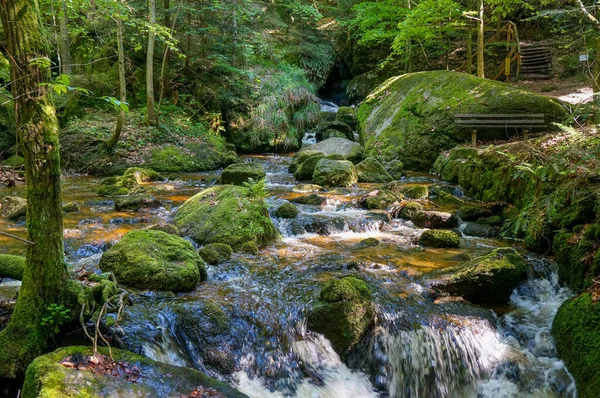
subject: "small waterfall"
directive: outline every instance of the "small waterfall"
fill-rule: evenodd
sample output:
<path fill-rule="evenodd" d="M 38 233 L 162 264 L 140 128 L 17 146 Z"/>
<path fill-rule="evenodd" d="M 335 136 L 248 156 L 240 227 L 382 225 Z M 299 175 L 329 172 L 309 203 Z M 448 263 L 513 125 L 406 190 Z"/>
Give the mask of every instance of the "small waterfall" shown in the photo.
<path fill-rule="evenodd" d="M 319 99 L 319 104 L 322 112 L 330 112 L 337 113 L 339 109 L 339 105 L 335 104 L 334 102 L 322 99 Z"/>

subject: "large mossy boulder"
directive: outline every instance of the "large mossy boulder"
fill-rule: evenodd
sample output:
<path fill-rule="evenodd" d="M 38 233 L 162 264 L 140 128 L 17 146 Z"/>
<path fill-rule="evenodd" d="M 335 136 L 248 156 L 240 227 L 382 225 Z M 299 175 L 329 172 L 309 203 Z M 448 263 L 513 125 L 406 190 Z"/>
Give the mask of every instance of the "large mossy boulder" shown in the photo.
<path fill-rule="evenodd" d="M 365 147 L 365 155 L 375 157 L 384 162 L 400 159 L 407 170 L 428 171 L 440 153 L 468 140 L 471 132 L 454 124 L 454 115 L 459 113 L 492 114 L 545 113 L 547 122 L 560 121 L 565 117 L 565 111 L 557 100 L 518 88 L 505 83 L 481 78 L 466 74 L 447 71 L 430 71 L 407 74 L 390 78 L 374 90 L 360 106 L 358 110 L 359 129 L 361 140 Z M 488 129 L 481 128 L 478 132 L 478 139 L 483 140 L 506 139 L 506 129 Z"/>
<path fill-rule="evenodd" d="M 588 292 L 578 297 L 564 302 L 561 306 L 553 321 L 552 332 L 559 356 L 565 363 L 576 382 L 578 396 L 582 398 L 596 398 L 600 389 L 600 340 L 600 302 Z"/>
<path fill-rule="evenodd" d="M 101 362 L 99 366 L 89 359 L 93 354 L 92 347 L 80 346 L 59 348 L 55 351 L 36 358 L 27 368 L 22 393 L 22 397 L 51 397 L 72 398 L 87 397 L 91 398 L 110 397 L 174 397 L 203 396 L 197 394 L 203 390 L 208 394 L 221 394 L 212 396 L 235 398 L 247 397 L 226 383 L 218 381 L 190 368 L 186 368 L 165 364 L 131 352 L 112 348 L 112 355 L 114 362 L 110 360 L 108 348 L 99 348 Z"/>
<path fill-rule="evenodd" d="M 153 197 L 130 197 L 132 198 L 121 199 L 115 200 L 115 211 L 121 212 L 122 211 L 127 211 L 136 212 L 142 209 L 156 209 L 162 206 L 160 201 Z"/>
<path fill-rule="evenodd" d="M 338 137 L 345 138 L 351 141 L 355 141 L 353 130 L 350 126 L 345 123 L 338 120 L 327 122 L 322 122 L 317 128 L 315 136 L 317 142 L 322 141 L 329 138 L 333 138 L 332 134 L 324 134 L 329 131 L 336 131 L 342 134 L 337 136 Z"/>
<path fill-rule="evenodd" d="M 399 202 L 403 199 L 402 195 L 389 190 L 382 189 L 372 191 L 360 198 L 356 203 L 361 207 L 366 208 L 369 210 L 386 210 L 390 206 L 395 203 Z"/>
<path fill-rule="evenodd" d="M 308 151 L 323 153 L 326 156 L 337 155 L 354 163 L 358 163 L 362 159 L 363 151 L 363 147 L 358 143 L 342 138 L 330 138 L 307 147 L 301 150 L 296 156 L 299 157 L 306 156 L 302 154 Z"/>
<path fill-rule="evenodd" d="M 385 183 L 390 182 L 394 180 L 392 176 L 388 173 L 382 164 L 377 160 L 375 158 L 369 157 L 356 165 L 356 169 L 358 176 L 358 182 L 369 183 Z"/>
<path fill-rule="evenodd" d="M 447 294 L 461 296 L 475 304 L 488 303 L 496 304 L 507 303 L 512 292 L 520 283 L 526 279 L 528 266 L 526 260 L 513 248 L 499 248 L 483 256 L 474 259 L 454 269 L 449 270 L 451 274 L 447 277 L 433 284 L 436 288 Z"/>
<path fill-rule="evenodd" d="M 17 280 L 22 280 L 23 272 L 25 265 L 25 257 L 18 256 L 14 255 L 4 254 L 0 254 L 0 279 L 5 278 L 9 278 Z"/>
<path fill-rule="evenodd" d="M 371 92 L 385 80 L 377 70 L 373 70 L 359 75 L 350 80 L 346 88 L 346 93 L 349 100 L 353 103 L 359 102 L 365 99 L 369 94 Z"/>
<path fill-rule="evenodd" d="M 320 293 L 319 300 L 308 314 L 308 328 L 322 334 L 330 341 L 338 354 L 342 357 L 349 353 L 367 331 L 373 320 L 374 311 L 370 289 L 364 281 L 353 276 L 349 276 L 332 280 L 325 285 Z"/>
<path fill-rule="evenodd" d="M 2 200 L 0 210 L 0 214 L 5 217 L 13 221 L 17 221 L 21 218 L 26 216 L 27 200 L 23 198 L 15 196 L 5 196 Z"/>
<path fill-rule="evenodd" d="M 356 115 L 357 109 L 353 107 L 341 106 L 336 114 L 336 120 L 345 124 L 352 128 L 354 130 L 356 130 L 358 125 Z"/>
<path fill-rule="evenodd" d="M 296 168 L 294 174 L 294 178 L 298 181 L 311 181 L 314 171 L 315 167 L 319 160 L 325 158 L 324 154 L 320 152 L 317 152 L 307 157 L 302 163 L 300 163 Z"/>
<path fill-rule="evenodd" d="M 279 218 L 288 219 L 293 219 L 297 217 L 299 212 L 299 211 L 296 206 L 290 203 L 285 203 L 279 207 L 275 210 L 274 215 Z"/>
<path fill-rule="evenodd" d="M 163 181 L 164 179 L 159 173 L 153 170 L 137 167 L 132 167 L 125 170 L 123 174 L 123 185 L 130 187 L 146 182 Z"/>
<path fill-rule="evenodd" d="M 252 196 L 251 191 L 243 187 L 228 185 L 212 187 L 201 192 L 188 199 L 175 213 L 173 222 L 179 229 L 181 235 L 191 237 L 200 244 L 219 243 L 225 243 L 231 246 L 237 252 L 246 242 L 252 242 L 260 247 L 277 239 L 279 235 L 269 216 L 267 205 L 261 197 Z"/>
<path fill-rule="evenodd" d="M 257 181 L 265 178 L 266 174 L 265 168 L 260 164 L 253 162 L 232 164 L 224 169 L 221 175 L 221 183 L 224 184 L 243 185 L 245 183 L 250 182 L 250 180 Z"/>
<path fill-rule="evenodd" d="M 324 197 L 316 194 L 311 194 L 309 195 L 305 195 L 290 199 L 290 202 L 305 205 L 319 206 L 325 203 L 328 200 Z"/>
<path fill-rule="evenodd" d="M 600 275 L 600 223 L 578 227 L 576 232 L 570 232 L 562 231 L 556 234 L 552 247 L 558 266 L 558 272 L 561 282 L 576 292 L 581 292 L 593 284 L 593 280 Z"/>
<path fill-rule="evenodd" d="M 169 145 L 156 148 L 150 151 L 145 157 L 147 167 L 160 172 L 170 172 L 177 173 L 210 171 L 239 161 L 235 152 L 228 150 L 227 146 L 222 138 L 212 135 L 208 143 L 190 143 L 182 147 Z"/>
<path fill-rule="evenodd" d="M 118 282 L 126 286 L 142 289 L 177 292 L 194 290 L 200 281 L 206 279 L 206 273 L 204 261 L 195 251 L 191 243 L 183 238 L 160 231 L 154 230 L 138 230 L 127 233 L 121 241 L 117 243 L 103 254 L 98 267 L 105 272 L 109 271 L 113 272 Z"/>
<path fill-rule="evenodd" d="M 458 226 L 458 220 L 455 216 L 450 213 L 437 211 L 428 211 L 422 210 L 420 211 L 416 211 L 411 215 L 410 219 L 417 227 L 424 228 L 436 229 L 443 228 L 454 228 Z"/>
<path fill-rule="evenodd" d="M 208 244 L 199 249 L 199 254 L 205 262 L 211 265 L 217 265 L 230 259 L 233 252 L 232 248 L 228 244 L 220 243 L 211 243 L 213 244 Z"/>
<path fill-rule="evenodd" d="M 437 230 L 433 229 L 424 231 L 419 238 L 419 243 L 425 247 L 440 248 L 458 248 L 460 245 L 460 236 L 453 231 L 447 230 Z"/>
<path fill-rule="evenodd" d="M 358 176 L 355 168 L 351 161 L 342 160 L 320 159 L 317 163 L 313 175 L 313 183 L 326 187 L 349 187 L 358 182 Z"/>

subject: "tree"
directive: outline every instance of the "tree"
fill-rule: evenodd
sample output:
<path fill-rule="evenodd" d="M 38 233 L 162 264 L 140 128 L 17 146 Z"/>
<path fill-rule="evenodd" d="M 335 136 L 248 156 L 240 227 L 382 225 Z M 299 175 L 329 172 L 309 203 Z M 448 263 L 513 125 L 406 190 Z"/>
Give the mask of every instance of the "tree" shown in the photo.
<path fill-rule="evenodd" d="M 61 302 L 68 276 L 63 254 L 63 235 L 58 127 L 54 108 L 47 95 L 48 87 L 41 83 L 48 83 L 50 76 L 50 62 L 47 56 L 49 47 L 40 18 L 38 6 L 36 0 L 0 0 L 0 14 L 5 36 L 5 42 L 11 64 L 12 91 L 16 110 L 16 123 L 24 157 L 27 186 L 27 224 L 28 238 L 33 244 L 28 246 L 22 284 L 15 310 L 7 328 L 0 333 L 0 374 L 11 377 L 16 376 L 36 356 L 43 352 L 49 332 L 40 324 L 49 305 Z"/>
<path fill-rule="evenodd" d="M 596 123 L 600 123 L 600 21 L 597 16 L 594 16 L 592 12 L 588 10 L 588 9 L 582 0 L 575 0 L 575 5 L 579 7 L 581 11 L 592 24 L 596 33 L 596 55 L 595 66 L 592 74 L 593 90 L 593 94 L 595 109 L 594 118 Z M 597 15 L 600 15 L 600 10 L 597 9 Z"/>
<path fill-rule="evenodd" d="M 68 26 L 68 13 L 67 4 L 66 0 L 61 0 L 61 9 L 59 15 L 60 38 L 59 49 L 61 60 L 61 73 L 68 75 L 72 74 L 72 61 L 70 49 L 70 42 Z"/>
<path fill-rule="evenodd" d="M 154 77 L 153 68 L 154 56 L 155 40 L 156 36 L 154 31 L 156 22 L 156 13 L 155 0 L 148 0 L 149 25 L 148 44 L 146 60 L 146 74 L 147 108 L 148 124 L 155 124 L 154 101 Z"/>
<path fill-rule="evenodd" d="M 123 41 L 124 30 L 123 23 L 120 15 L 116 14 L 114 17 L 117 29 L 117 41 L 118 63 L 119 87 L 119 98 L 117 122 L 115 130 L 112 136 L 106 146 L 108 151 L 111 152 L 119 141 L 123 126 L 125 117 L 125 105 L 127 100 L 127 96 L 125 72 L 125 57 Z"/>
<path fill-rule="evenodd" d="M 484 33 L 484 5 L 483 0 L 478 0 L 477 19 L 477 76 L 483 78 L 485 77 L 484 64 Z"/>

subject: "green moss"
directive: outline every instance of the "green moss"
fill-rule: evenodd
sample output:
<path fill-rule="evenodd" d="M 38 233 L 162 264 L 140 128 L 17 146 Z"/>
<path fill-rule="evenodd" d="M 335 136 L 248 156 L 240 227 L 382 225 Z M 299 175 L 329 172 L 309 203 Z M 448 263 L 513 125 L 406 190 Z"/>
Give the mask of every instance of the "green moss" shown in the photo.
<path fill-rule="evenodd" d="M 148 358 L 124 350 L 112 349 L 113 359 L 129 368 L 136 367 L 140 369 L 141 378 L 127 378 L 94 372 L 89 370 L 78 370 L 63 366 L 59 362 L 68 357 L 83 357 L 92 355 L 92 347 L 74 346 L 61 348 L 53 352 L 36 358 L 27 368 L 22 394 L 24 398 L 42 397 L 47 398 L 80 397 L 133 396 L 188 396 L 197 386 L 209 387 L 213 388 L 230 398 L 242 398 L 246 396 L 238 392 L 225 383 L 212 379 L 197 371 L 189 368 L 184 368 L 156 362 Z M 98 350 L 103 355 L 109 355 L 108 349 L 102 347 Z"/>
<path fill-rule="evenodd" d="M 371 183 L 385 183 L 390 182 L 394 180 L 392 176 L 387 172 L 381 163 L 374 158 L 369 157 L 356 165 L 356 169 L 358 176 L 358 182 Z"/>
<path fill-rule="evenodd" d="M 442 190 L 443 191 L 439 191 L 438 196 L 438 200 L 441 204 L 445 204 L 459 206 L 464 204 L 463 200 L 453 195 Z"/>
<path fill-rule="evenodd" d="M 170 234 L 179 236 L 179 231 L 177 227 L 176 226 L 172 224 L 168 224 L 160 223 L 161 224 L 156 224 L 149 227 L 147 229 L 161 231 Z"/>
<path fill-rule="evenodd" d="M 153 150 L 149 156 L 149 161 L 147 165 L 154 170 L 161 172 L 189 172 L 200 171 L 200 164 L 196 162 L 196 160 L 192 154 L 184 152 L 182 148 L 171 146 Z"/>
<path fill-rule="evenodd" d="M 364 281 L 352 276 L 335 279 L 327 283 L 321 291 L 319 301 L 308 314 L 308 325 L 310 329 L 323 334 L 330 340 L 334 348 L 340 355 L 345 356 L 358 342 L 365 333 L 372 322 L 373 314 L 372 296 L 369 288 Z"/>
<path fill-rule="evenodd" d="M 403 198 L 402 194 L 397 194 L 391 191 L 382 189 L 377 191 L 375 195 L 369 194 L 364 197 L 364 201 L 361 199 L 359 202 L 360 205 L 370 210 L 384 210 L 393 204 L 402 200 Z"/>
<path fill-rule="evenodd" d="M 229 166 L 224 169 L 221 175 L 221 183 L 225 184 L 242 185 L 251 181 L 249 180 L 257 181 L 265 178 L 266 172 L 262 165 L 254 162 L 246 162 L 244 163 L 237 163 Z"/>
<path fill-rule="evenodd" d="M 356 131 L 357 127 L 356 108 L 343 106 L 339 108 L 336 114 L 336 120 L 345 124 L 352 128 L 352 129 Z"/>
<path fill-rule="evenodd" d="M 303 153 L 310 150 L 313 154 L 316 152 L 322 152 L 325 156 L 334 155 L 339 155 L 348 160 L 354 163 L 358 163 L 362 159 L 363 153 L 363 147 L 359 144 L 343 138 L 330 138 L 305 148 L 298 153 L 297 157 L 304 156 Z"/>
<path fill-rule="evenodd" d="M 154 230 L 140 230 L 130 232 L 123 237 L 123 239 L 103 254 L 98 267 L 104 271 L 112 271 L 119 282 L 126 286 L 143 289 L 177 291 L 190 291 L 195 289 L 200 280 L 206 279 L 206 272 L 202 258 L 195 252 L 191 243 L 177 236 Z"/>
<path fill-rule="evenodd" d="M 173 222 L 179 229 L 182 235 L 191 237 L 200 244 L 217 243 L 227 243 L 236 251 L 240 249 L 243 244 L 250 241 L 262 246 L 276 240 L 279 235 L 268 215 L 268 209 L 263 199 L 249 196 L 247 189 L 237 186 L 225 185 L 210 188 L 199 193 L 189 199 L 175 212 Z"/>
<path fill-rule="evenodd" d="M 203 247 L 199 250 L 199 254 L 205 262 L 212 265 L 216 265 L 230 259 L 233 252 L 232 248 L 228 245 L 223 243 L 214 243 L 212 244 L 208 244 Z"/>
<path fill-rule="evenodd" d="M 305 155 L 301 157 L 305 159 L 295 167 L 294 178 L 299 181 L 308 181 L 312 180 L 313 175 L 317 162 L 325 157 L 324 153 L 319 152 L 315 152 L 309 151 L 314 154 L 307 157 Z"/>
<path fill-rule="evenodd" d="M 409 220 L 418 212 L 423 210 L 423 206 L 420 203 L 416 202 L 408 202 L 404 207 L 400 215 L 402 219 Z"/>
<path fill-rule="evenodd" d="M 358 179 L 357 173 L 355 167 L 350 161 L 346 161 L 325 159 L 320 159 L 317 163 L 313 175 L 313 182 L 316 184 L 327 187 L 348 187 L 357 183 Z"/>
<path fill-rule="evenodd" d="M 293 204 L 289 203 L 285 203 L 279 207 L 275 212 L 275 216 L 279 218 L 290 219 L 296 218 L 299 212 L 297 208 Z"/>
<path fill-rule="evenodd" d="M 345 138 L 351 141 L 355 141 L 354 134 L 352 128 L 346 124 L 337 120 L 335 121 L 327 122 L 323 122 L 317 127 L 316 132 L 316 141 L 322 141 L 326 139 L 336 137 Z M 340 134 L 335 134 L 334 132 L 338 132 Z"/>
<path fill-rule="evenodd" d="M 304 149 L 296 154 L 291 163 L 288 170 L 291 173 L 295 173 L 298 167 L 306 160 L 310 157 L 315 155 L 319 155 L 319 154 L 324 156 L 326 155 L 322 152 L 316 150 Z"/>
<path fill-rule="evenodd" d="M 444 228 L 454 228 L 458 226 L 458 219 L 450 213 L 434 211 L 415 211 L 411 217 L 411 221 L 417 226 L 421 228 L 429 228 L 433 229 Z"/>
<path fill-rule="evenodd" d="M 13 221 L 18 221 L 22 217 L 26 216 L 27 204 L 27 200 L 23 198 L 15 196 L 5 196 L 2 200 L 1 206 L 0 208 L 2 216 L 7 218 Z"/>
<path fill-rule="evenodd" d="M 426 247 L 441 248 L 458 248 L 460 245 L 460 239 L 459 235 L 452 231 L 446 230 L 427 230 L 422 233 L 419 239 L 419 243 Z"/>
<path fill-rule="evenodd" d="M 96 194 L 100 196 L 125 196 L 129 194 L 129 189 L 125 187 L 114 185 L 102 185 L 96 190 Z"/>
<path fill-rule="evenodd" d="M 13 155 L 6 159 L 7 160 L 2 161 L 2 165 L 14 167 L 22 167 L 24 164 L 24 158 L 20 156 Z"/>
<path fill-rule="evenodd" d="M 393 159 L 385 164 L 385 167 L 389 174 L 396 180 L 400 180 L 404 174 L 404 165 L 401 161 L 397 159 Z"/>
<path fill-rule="evenodd" d="M 367 238 L 354 245 L 355 250 L 356 249 L 363 249 L 377 246 L 381 243 L 378 239 L 374 238 Z"/>
<path fill-rule="evenodd" d="M 6 254 L 0 254 L 0 278 L 9 278 L 17 280 L 22 280 L 23 272 L 25 265 L 25 257 L 17 256 Z"/>
<path fill-rule="evenodd" d="M 307 195 L 294 198 L 290 200 L 291 202 L 299 204 L 319 206 L 326 202 L 326 198 L 318 195 L 316 194 L 309 194 L 311 195 Z"/>
<path fill-rule="evenodd" d="M 240 252 L 252 255 L 258 255 L 259 253 L 259 249 L 255 242 L 251 241 L 250 241 L 243 243 L 240 248 Z"/>
<path fill-rule="evenodd" d="M 424 185 L 413 185 L 415 186 L 410 186 L 406 188 L 402 191 L 406 198 L 411 199 L 427 199 L 429 195 L 428 187 Z"/>
<path fill-rule="evenodd" d="M 67 212 L 68 213 L 73 212 L 77 212 L 80 210 L 79 205 L 78 203 L 73 201 L 74 202 L 69 202 L 63 205 L 62 208 L 63 212 Z"/>
<path fill-rule="evenodd" d="M 153 197 L 137 197 L 133 198 L 120 199 L 115 201 L 115 211 L 130 211 L 135 212 L 141 209 L 155 209 L 161 207 L 161 202 Z"/>
<path fill-rule="evenodd" d="M 495 215 L 497 216 L 486 217 L 477 219 L 476 223 L 480 224 L 494 226 L 501 226 L 502 224 L 502 218 L 503 217 Z"/>
<path fill-rule="evenodd" d="M 123 180 L 128 180 L 133 178 L 136 185 L 138 185 L 144 182 L 162 181 L 165 179 L 159 174 L 153 170 L 137 167 L 132 167 L 125 170 L 123 174 Z"/>
<path fill-rule="evenodd" d="M 596 398 L 600 389 L 600 369 L 598 365 L 600 361 L 600 304 L 592 299 L 591 295 L 587 293 L 563 303 L 553 321 L 552 330 L 559 356 L 565 363 L 576 381 L 578 396 L 582 398 Z"/>
<path fill-rule="evenodd" d="M 491 212 L 487 209 L 479 207 L 473 206 L 463 206 L 457 211 L 456 215 L 463 221 L 475 221 L 482 218 L 490 216 Z"/>
<path fill-rule="evenodd" d="M 598 223 L 587 227 L 579 233 L 560 232 L 554 237 L 553 250 L 558 266 L 559 277 L 563 283 L 576 292 L 580 292 L 591 285 L 593 279 L 600 275 L 600 241 L 596 238 L 596 233 L 598 229 Z"/>

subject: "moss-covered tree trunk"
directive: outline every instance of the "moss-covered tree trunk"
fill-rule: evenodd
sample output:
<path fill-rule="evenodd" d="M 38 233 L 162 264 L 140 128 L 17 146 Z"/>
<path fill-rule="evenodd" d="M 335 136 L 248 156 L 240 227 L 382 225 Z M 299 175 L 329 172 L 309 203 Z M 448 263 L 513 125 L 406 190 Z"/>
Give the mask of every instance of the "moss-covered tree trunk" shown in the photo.
<path fill-rule="evenodd" d="M 126 89 L 125 66 L 125 60 L 123 40 L 123 33 L 124 29 L 122 20 L 118 17 L 115 18 L 117 29 L 118 72 L 119 78 L 119 102 L 126 103 L 127 90 Z M 108 151 L 112 152 L 116 146 L 120 139 L 120 137 L 124 123 L 125 115 L 125 111 L 121 106 L 118 111 L 117 122 L 114 133 L 106 145 Z"/>
<path fill-rule="evenodd" d="M 15 102 L 17 127 L 25 160 L 25 170 L 27 186 L 27 221 L 28 239 L 35 244 L 28 246 L 22 284 L 16 307 L 8 326 L 0 335 L 0 375 L 12 377 L 23 371 L 30 361 L 45 349 L 48 332 L 41 325 L 41 320 L 50 304 L 60 302 L 68 276 L 63 254 L 59 143 L 58 136 L 58 125 L 53 106 L 46 95 L 47 87 L 39 85 L 50 79 L 47 37 L 41 24 L 37 0 L 0 0 L 0 11 L 5 37 L 5 42 L 11 64 L 12 91 Z"/>
<path fill-rule="evenodd" d="M 148 36 L 148 43 L 146 65 L 146 81 L 147 111 L 148 123 L 152 125 L 156 123 L 155 111 L 154 84 L 154 76 L 153 67 L 154 61 L 155 39 L 154 26 L 156 23 L 156 9 L 154 0 L 148 0 L 148 7 L 150 28 Z"/>
<path fill-rule="evenodd" d="M 60 41 L 59 45 L 61 61 L 61 71 L 63 74 L 70 75 L 72 74 L 72 60 L 70 50 L 70 42 L 68 26 L 68 13 L 67 4 L 66 0 L 61 0 L 61 8 L 59 16 L 60 37 Z"/>

